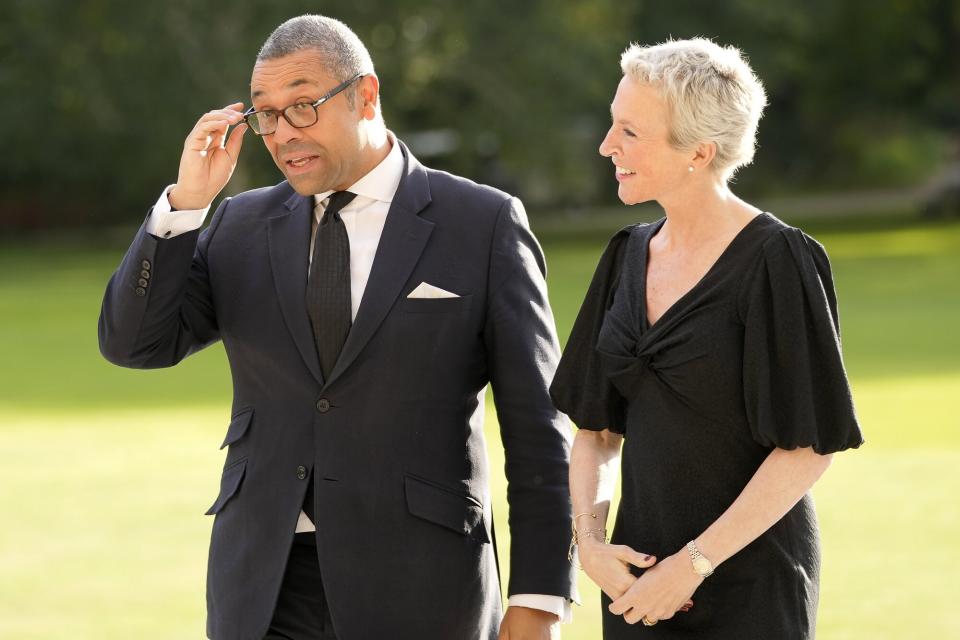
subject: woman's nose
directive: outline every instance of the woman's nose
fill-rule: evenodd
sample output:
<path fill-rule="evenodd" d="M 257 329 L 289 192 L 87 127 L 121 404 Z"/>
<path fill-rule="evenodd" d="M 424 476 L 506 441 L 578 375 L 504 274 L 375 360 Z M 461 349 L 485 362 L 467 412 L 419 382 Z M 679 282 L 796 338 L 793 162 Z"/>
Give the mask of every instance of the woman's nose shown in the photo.
<path fill-rule="evenodd" d="M 608 131 L 601 143 L 598 150 L 601 156 L 606 157 L 611 157 L 614 153 L 614 146 L 610 140 L 612 132 Z"/>

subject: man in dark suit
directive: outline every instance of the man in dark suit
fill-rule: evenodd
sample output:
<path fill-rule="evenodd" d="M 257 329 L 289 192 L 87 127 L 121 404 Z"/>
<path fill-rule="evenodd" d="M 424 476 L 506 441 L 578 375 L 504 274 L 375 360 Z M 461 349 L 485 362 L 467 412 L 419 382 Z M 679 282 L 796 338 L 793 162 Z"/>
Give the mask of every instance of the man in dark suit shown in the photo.
<path fill-rule="evenodd" d="M 238 103 L 202 115 L 185 142 L 177 183 L 163 192 L 107 287 L 99 325 L 101 352 L 116 365 L 139 368 L 166 367 L 220 339 L 229 357 L 234 387 L 233 415 L 223 445 L 229 447 L 218 496 L 208 513 L 215 514 L 208 566 L 208 637 L 219 639 L 305 638 L 453 640 L 555 638 L 574 594 L 566 550 L 571 525 L 567 487 L 569 436 L 565 419 L 553 409 L 546 390 L 558 360 L 558 346 L 545 286 L 543 257 L 517 198 L 423 166 L 386 128 L 380 112 L 378 80 L 364 45 L 343 23 L 319 16 L 301 16 L 279 26 L 262 48 L 252 74 L 250 111 Z M 492 383 L 505 450 L 511 532 L 509 606 L 502 620 L 482 422 L 484 388 Z M 210 204 L 231 177 L 247 129 L 260 136 L 287 180 L 223 200 L 205 231 L 199 230 Z"/>

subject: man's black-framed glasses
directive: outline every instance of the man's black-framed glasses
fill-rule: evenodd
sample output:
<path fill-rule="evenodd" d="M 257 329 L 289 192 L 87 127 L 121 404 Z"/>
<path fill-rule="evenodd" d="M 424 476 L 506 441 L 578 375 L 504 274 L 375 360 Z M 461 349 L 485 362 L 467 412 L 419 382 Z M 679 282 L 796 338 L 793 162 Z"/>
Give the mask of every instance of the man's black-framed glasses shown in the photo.
<path fill-rule="evenodd" d="M 341 83 L 315 101 L 296 103 L 287 107 L 281 111 L 273 110 L 254 111 L 253 106 L 243 114 L 243 118 L 254 134 L 260 136 L 273 134 L 277 130 L 278 120 L 281 115 L 293 128 L 305 128 L 314 125 L 318 120 L 317 108 L 334 97 L 366 74 L 358 73 L 351 78 Z"/>

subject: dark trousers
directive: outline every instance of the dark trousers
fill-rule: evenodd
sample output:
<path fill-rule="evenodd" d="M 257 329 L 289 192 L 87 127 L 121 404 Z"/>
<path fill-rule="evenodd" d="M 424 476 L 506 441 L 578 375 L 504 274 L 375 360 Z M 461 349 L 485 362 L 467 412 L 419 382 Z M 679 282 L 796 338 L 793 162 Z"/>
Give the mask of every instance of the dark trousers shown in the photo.
<path fill-rule="evenodd" d="M 314 533 L 296 533 L 272 621 L 264 640 L 336 640 L 332 622 L 326 602 L 321 577 Z"/>

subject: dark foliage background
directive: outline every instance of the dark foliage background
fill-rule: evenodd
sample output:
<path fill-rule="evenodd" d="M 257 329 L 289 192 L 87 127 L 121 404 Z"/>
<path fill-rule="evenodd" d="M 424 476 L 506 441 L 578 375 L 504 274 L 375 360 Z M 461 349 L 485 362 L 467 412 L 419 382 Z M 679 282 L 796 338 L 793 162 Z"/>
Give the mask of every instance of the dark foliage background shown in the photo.
<path fill-rule="evenodd" d="M 143 3 L 115 0 L 8 0 L 0 14 L 0 142 L 0 229 L 11 230 L 129 222 L 143 214 L 163 186 L 174 181 L 182 139 L 201 112 L 248 97 L 249 74 L 259 45 L 278 23 L 300 13 L 317 12 L 341 18 L 369 45 L 380 78 L 387 125 L 408 141 L 424 162 L 515 191 L 541 216 L 570 208 L 614 203 L 608 164 L 595 153 L 609 120 L 608 105 L 619 77 L 618 56 L 630 40 L 649 43 L 701 34 L 743 48 L 767 87 L 771 102 L 762 124 L 757 162 L 740 176 L 737 189 L 749 195 L 790 194 L 919 184 L 950 161 L 960 130 L 960 4 L 955 0 L 749 0 L 660 2 L 471 0 L 357 0 L 345 1 L 247 0 L 241 3 L 214 3 L 189 0 Z M 282 176 L 251 136 L 228 193 L 282 180 Z"/>

